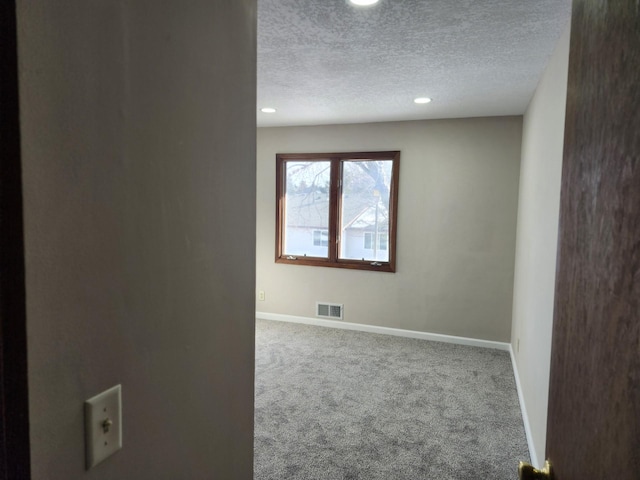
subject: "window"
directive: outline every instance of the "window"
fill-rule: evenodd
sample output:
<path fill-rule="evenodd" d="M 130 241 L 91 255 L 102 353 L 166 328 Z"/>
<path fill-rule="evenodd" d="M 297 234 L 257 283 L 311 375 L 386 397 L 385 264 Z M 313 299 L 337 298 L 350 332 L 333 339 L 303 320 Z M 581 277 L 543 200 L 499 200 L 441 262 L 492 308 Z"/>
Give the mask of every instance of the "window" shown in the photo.
<path fill-rule="evenodd" d="M 374 249 L 373 248 L 373 240 L 374 234 L 370 232 L 365 232 L 364 241 L 364 248 L 368 250 Z"/>
<path fill-rule="evenodd" d="M 386 152 L 371 152 L 316 154 L 276 154 L 277 179 L 276 184 L 276 262 L 283 263 L 395 272 L 395 257 L 398 179 L 400 151 Z"/>
<path fill-rule="evenodd" d="M 387 250 L 388 240 L 387 242 L 388 234 L 384 233 L 378 233 L 378 242 L 374 244 L 375 232 L 365 232 L 364 237 L 364 248 L 368 250 L 380 250 L 384 251 Z"/>
<path fill-rule="evenodd" d="M 388 248 L 388 234 L 380 233 L 378 236 L 378 248 L 382 251 L 386 251 Z"/>
<path fill-rule="evenodd" d="M 314 230 L 313 233 L 313 245 L 316 246 L 321 246 L 325 247 L 328 246 L 328 231 L 326 230 Z"/>

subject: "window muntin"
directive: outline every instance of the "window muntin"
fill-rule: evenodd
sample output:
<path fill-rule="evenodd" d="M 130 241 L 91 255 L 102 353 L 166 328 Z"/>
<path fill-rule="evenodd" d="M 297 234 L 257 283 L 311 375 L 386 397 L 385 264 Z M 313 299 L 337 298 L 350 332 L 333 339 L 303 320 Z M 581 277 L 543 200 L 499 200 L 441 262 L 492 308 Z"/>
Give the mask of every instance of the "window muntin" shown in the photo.
<path fill-rule="evenodd" d="M 395 272 L 395 252 L 399 159 L 399 151 L 319 154 L 277 154 L 276 211 L 276 263 L 286 263 Z M 367 241 L 370 248 L 364 248 Z"/>

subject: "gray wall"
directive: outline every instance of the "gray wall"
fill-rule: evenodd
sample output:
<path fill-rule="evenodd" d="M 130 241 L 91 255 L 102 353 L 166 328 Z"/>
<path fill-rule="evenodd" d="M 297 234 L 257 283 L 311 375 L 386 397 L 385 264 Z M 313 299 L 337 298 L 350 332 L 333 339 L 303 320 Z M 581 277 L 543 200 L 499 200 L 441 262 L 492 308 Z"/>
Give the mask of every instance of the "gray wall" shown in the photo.
<path fill-rule="evenodd" d="M 554 300 L 556 258 L 567 83 L 570 29 L 568 25 L 557 46 L 524 117 L 516 253 L 513 311 L 512 342 L 527 416 L 529 421 L 533 461 L 540 465 L 544 460 L 546 434 L 547 410 Z"/>
<path fill-rule="evenodd" d="M 514 257 L 522 117 L 499 117 L 452 120 L 403 122 L 313 127 L 258 128 L 257 237 L 257 288 L 266 292 L 266 300 L 256 305 L 259 312 L 315 317 L 315 301 L 345 303 L 345 321 L 506 342 L 510 340 Z M 275 153 L 401 150 L 399 197 L 397 272 L 393 274 L 318 267 L 274 264 L 275 212 Z"/>
<path fill-rule="evenodd" d="M 120 0 L 67 0 L 63 2 L 21 0 L 18 6 L 26 245 L 28 351 L 33 479 L 252 479 L 255 238 L 255 130 L 256 0 Z M 119 383 L 123 385 L 124 449 L 89 472 L 84 473 L 83 400 Z"/>

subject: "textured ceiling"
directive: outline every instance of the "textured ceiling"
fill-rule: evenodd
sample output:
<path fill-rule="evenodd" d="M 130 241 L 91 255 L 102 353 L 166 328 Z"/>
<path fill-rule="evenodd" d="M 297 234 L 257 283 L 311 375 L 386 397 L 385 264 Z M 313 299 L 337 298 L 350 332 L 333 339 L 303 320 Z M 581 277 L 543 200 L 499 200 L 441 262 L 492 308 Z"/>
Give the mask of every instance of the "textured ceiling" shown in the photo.
<path fill-rule="evenodd" d="M 570 17 L 571 0 L 382 0 L 372 8 L 354 7 L 345 0 L 258 0 L 258 108 L 273 107 L 278 110 L 274 115 L 257 112 L 258 126 L 308 125 L 523 114 L 551 54 Z M 427 105 L 415 105 L 412 100 L 418 96 L 432 96 L 433 102 Z"/>

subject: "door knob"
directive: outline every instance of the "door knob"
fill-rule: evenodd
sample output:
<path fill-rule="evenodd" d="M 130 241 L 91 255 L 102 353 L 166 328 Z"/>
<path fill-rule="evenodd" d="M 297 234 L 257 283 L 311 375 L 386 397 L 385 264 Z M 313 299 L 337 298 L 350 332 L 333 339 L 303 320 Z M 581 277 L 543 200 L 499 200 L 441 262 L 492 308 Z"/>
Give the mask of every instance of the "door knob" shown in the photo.
<path fill-rule="evenodd" d="M 543 469 L 540 470 L 535 468 L 531 465 L 524 462 L 520 462 L 518 470 L 520 480 L 553 480 L 554 478 L 551 463 L 547 460 Z"/>

